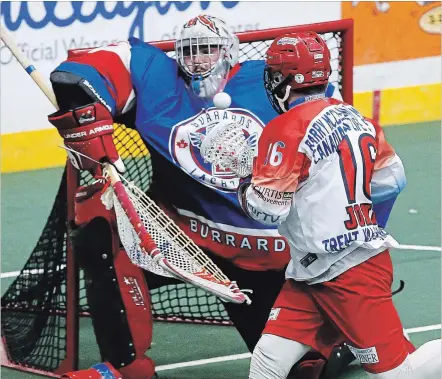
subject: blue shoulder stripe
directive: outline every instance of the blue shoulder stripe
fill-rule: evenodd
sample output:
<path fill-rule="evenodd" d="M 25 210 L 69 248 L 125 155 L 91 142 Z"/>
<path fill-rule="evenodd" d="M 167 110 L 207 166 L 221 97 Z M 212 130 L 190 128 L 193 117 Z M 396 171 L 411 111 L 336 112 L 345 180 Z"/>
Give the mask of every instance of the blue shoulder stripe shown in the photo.
<path fill-rule="evenodd" d="M 110 107 L 112 115 L 114 115 L 116 110 L 116 104 L 115 100 L 110 93 L 106 86 L 106 80 L 99 73 L 95 68 L 89 65 L 79 63 L 75 62 L 63 62 L 57 67 L 55 71 L 62 72 L 66 72 L 71 73 L 80 77 L 84 79 L 89 83 L 91 87 L 90 87 L 85 83 L 81 84 L 88 87 L 97 96 L 97 100 L 101 102 L 106 106 Z"/>
<path fill-rule="evenodd" d="M 335 90 L 335 86 L 332 83 L 328 83 L 327 88 L 326 86 L 325 96 L 328 98 L 332 98 Z"/>

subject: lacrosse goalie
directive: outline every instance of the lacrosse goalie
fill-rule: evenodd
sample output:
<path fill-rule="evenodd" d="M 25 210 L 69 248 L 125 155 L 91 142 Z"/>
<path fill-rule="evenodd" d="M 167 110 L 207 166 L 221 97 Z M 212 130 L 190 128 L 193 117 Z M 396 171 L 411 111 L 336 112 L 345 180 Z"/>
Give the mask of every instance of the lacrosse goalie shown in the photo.
<path fill-rule="evenodd" d="M 289 246 L 273 225 L 263 225 L 258 221 L 248 218 L 242 211 L 236 196 L 240 178 L 233 172 L 204 162 L 199 150 L 208 132 L 223 120 L 236 120 L 251 138 L 248 143 L 255 144 L 265 125 L 277 115 L 267 100 L 265 91 L 260 83 L 264 68 L 264 61 L 248 61 L 238 64 L 238 39 L 221 20 L 211 16 L 202 15 L 188 21 L 183 27 L 176 44 L 176 60 L 168 57 L 164 52 L 135 38 L 95 49 L 75 51 L 50 74 L 60 111 L 49 116 L 49 120 L 59 131 L 67 148 L 82 154 L 70 153 L 71 160 L 77 168 L 100 176 L 100 167 L 93 161 L 110 162 L 122 173 L 125 168 L 112 140 L 113 121 L 137 129 L 149 150 L 153 167 L 153 183 L 148 193 L 180 227 L 215 263 L 228 277 L 237 280 L 239 287 L 253 290 L 252 305 L 224 304 L 228 315 L 251 352 L 259 339 L 271 308 L 285 280 L 284 270 L 289 261 Z M 95 192 L 78 189 L 76 199 L 76 229 L 72 240 L 76 258 L 85 273 L 88 299 L 96 337 L 102 357 L 126 379 L 148 379 L 154 376 L 154 362 L 144 354 L 152 342 L 152 318 L 150 306 L 149 290 L 173 283 L 172 279 L 144 272 L 131 263 L 120 246 L 111 215 L 101 204 L 98 184 Z M 231 95 L 232 102 L 229 109 L 217 109 L 211 99 L 222 90 Z M 317 366 L 317 374 L 308 378 L 317 379 L 325 361 L 317 354 L 308 366 Z M 333 376 L 346 361 L 338 360 L 331 364 Z M 331 83 L 326 89 L 326 96 L 338 96 Z M 69 373 L 77 378 L 87 372 Z"/>
<path fill-rule="evenodd" d="M 398 245 L 393 237 L 379 227 L 372 203 L 393 200 L 405 185 L 405 174 L 401 160 L 386 140 L 382 129 L 377 123 L 362 116 L 355 108 L 338 100 L 327 98 L 324 93 L 330 73 L 328 47 L 315 32 L 286 34 L 275 39 L 267 52 L 264 84 L 271 104 L 280 115 L 267 125 L 259 140 L 258 155 L 253 164 L 253 176 L 239 187 L 238 194 L 242 208 L 249 217 L 266 225 L 276 225 L 290 245 L 291 259 L 286 272 L 286 281 L 274 305 L 260 340 L 253 351 L 249 379 L 282 379 L 287 377 L 292 366 L 313 348 L 326 354 L 331 340 L 345 341 L 371 379 L 435 379 L 441 376 L 441 340 L 430 341 L 416 350 L 404 336 L 402 326 L 391 296 L 393 270 L 389 249 Z M 236 170 L 240 167 L 242 176 L 251 165 L 248 140 L 234 136 L 236 156 L 223 135 L 236 135 L 235 125 L 226 125 L 213 132 L 206 144 L 220 147 L 217 151 L 205 154 L 207 160 Z"/>

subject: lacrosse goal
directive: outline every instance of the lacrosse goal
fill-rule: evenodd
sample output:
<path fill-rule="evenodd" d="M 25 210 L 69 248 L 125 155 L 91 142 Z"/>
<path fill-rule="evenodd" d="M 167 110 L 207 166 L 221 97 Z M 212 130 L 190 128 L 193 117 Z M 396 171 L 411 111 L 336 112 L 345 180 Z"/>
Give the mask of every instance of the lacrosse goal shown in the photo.
<path fill-rule="evenodd" d="M 21 272 L 2 297 L 2 309 L 1 328 L 2 338 L 1 349 L 2 365 L 51 376 L 76 369 L 78 364 L 79 317 L 88 315 L 88 308 L 81 269 L 77 269 L 67 238 L 69 223 L 73 218 L 72 204 L 66 200 L 72 199 L 78 184 L 87 185 L 91 177 L 83 173 L 79 176 L 69 163 L 66 168 L 51 212 L 40 238 Z M 353 20 L 341 20 L 331 22 L 240 33 L 240 61 L 263 58 L 268 47 L 274 38 L 284 33 L 313 30 L 321 34 L 330 48 L 332 69 L 331 81 L 340 91 L 345 101 L 353 103 Z M 151 292 L 152 304 L 155 321 L 165 321 L 223 324 L 230 324 L 222 303 L 216 298 L 187 284 L 180 284 L 161 287 Z M 115 143 L 127 169 L 125 177 L 136 182 L 143 191 L 149 188 L 153 170 L 147 149 L 137 132 L 119 125 L 114 134 Z M 173 56 L 173 41 L 153 43 Z"/>

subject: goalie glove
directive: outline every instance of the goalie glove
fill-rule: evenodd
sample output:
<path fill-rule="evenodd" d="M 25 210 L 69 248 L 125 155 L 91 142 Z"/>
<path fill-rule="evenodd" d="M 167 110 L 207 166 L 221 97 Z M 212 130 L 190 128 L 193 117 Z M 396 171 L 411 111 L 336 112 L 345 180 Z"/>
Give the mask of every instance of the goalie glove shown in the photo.
<path fill-rule="evenodd" d="M 112 116 L 105 106 L 99 103 L 94 103 L 85 106 L 79 107 L 73 110 L 65 111 L 59 111 L 48 116 L 49 122 L 56 127 L 60 135 L 63 139 L 68 152 L 69 157 L 73 166 L 80 170 L 88 170 L 95 174 L 100 172 L 101 170 L 97 162 L 110 162 L 121 172 L 125 171 L 124 164 L 117 151 L 112 136 L 114 129 Z"/>

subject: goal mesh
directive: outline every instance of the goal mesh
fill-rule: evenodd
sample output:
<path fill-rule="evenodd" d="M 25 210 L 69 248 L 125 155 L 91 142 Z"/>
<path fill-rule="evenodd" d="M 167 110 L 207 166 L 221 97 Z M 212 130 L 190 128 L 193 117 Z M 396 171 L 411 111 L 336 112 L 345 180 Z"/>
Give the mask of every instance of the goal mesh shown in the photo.
<path fill-rule="evenodd" d="M 8 358 L 1 363 L 10 367 L 52 375 L 76 368 L 78 359 L 78 317 L 88 315 L 88 307 L 85 288 L 81 270 L 77 271 L 75 265 L 70 257 L 67 240 L 68 228 L 68 193 L 75 191 L 76 183 L 70 179 L 69 169 L 65 169 L 56 199 L 43 231 L 31 255 L 18 276 L 1 298 L 2 315 L 1 322 L 2 341 L 1 348 Z M 352 33 L 352 24 L 350 20 L 341 21 L 244 33 L 240 34 L 240 62 L 250 59 L 263 59 L 266 51 L 272 40 L 281 33 L 305 30 L 314 30 L 321 34 L 326 41 L 331 51 L 332 74 L 331 81 L 340 91 L 347 102 L 352 103 L 352 66 L 353 62 Z M 157 321 L 175 321 L 220 324 L 231 324 L 221 302 L 216 298 L 190 285 L 179 284 L 164 286 L 151 291 L 152 305 L 154 317 Z M 114 133 L 115 143 L 127 169 L 124 177 L 134 181 L 143 190 L 147 190 L 151 183 L 153 170 L 147 149 L 138 133 L 119 124 Z M 155 44 L 173 56 L 173 43 L 165 41 Z M 91 177 L 83 172 L 80 178 L 80 185 L 89 184 Z"/>

